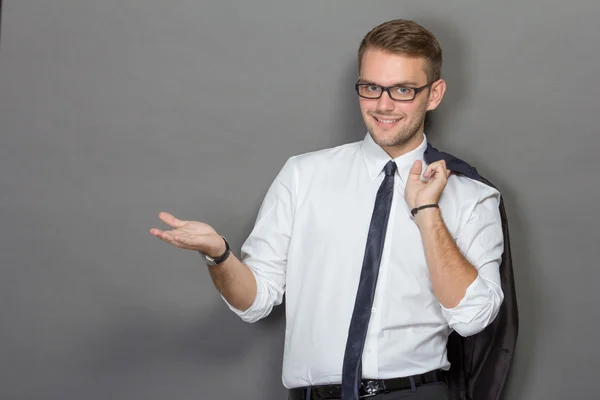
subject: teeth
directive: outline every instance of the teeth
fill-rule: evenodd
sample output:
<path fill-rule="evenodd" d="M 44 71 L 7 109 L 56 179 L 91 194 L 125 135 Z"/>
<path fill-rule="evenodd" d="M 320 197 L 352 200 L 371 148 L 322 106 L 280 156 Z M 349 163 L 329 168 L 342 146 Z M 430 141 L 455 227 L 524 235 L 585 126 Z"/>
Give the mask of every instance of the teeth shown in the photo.
<path fill-rule="evenodd" d="M 387 120 L 376 118 L 379 122 L 391 124 L 391 123 L 395 123 L 395 122 L 399 121 L 399 119 L 393 120 Z"/>

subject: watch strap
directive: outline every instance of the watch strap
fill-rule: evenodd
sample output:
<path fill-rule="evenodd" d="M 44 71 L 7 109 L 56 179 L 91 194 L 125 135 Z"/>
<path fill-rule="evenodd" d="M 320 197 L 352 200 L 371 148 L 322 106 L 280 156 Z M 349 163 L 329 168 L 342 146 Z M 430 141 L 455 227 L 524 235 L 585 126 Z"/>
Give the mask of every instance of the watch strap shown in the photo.
<path fill-rule="evenodd" d="M 226 238 L 222 236 L 226 246 L 226 250 L 225 251 L 222 255 L 218 257 L 213 259 L 214 265 L 217 265 L 223 262 L 229 257 L 231 250 L 229 244 L 226 239 Z"/>
<path fill-rule="evenodd" d="M 218 257 L 214 257 L 214 258 L 200 251 L 198 251 L 204 258 L 208 266 L 215 266 L 225 261 L 229 256 L 231 252 L 231 250 L 229 244 L 224 236 L 221 236 L 224 241 L 226 245 L 226 249 L 224 253 Z"/>

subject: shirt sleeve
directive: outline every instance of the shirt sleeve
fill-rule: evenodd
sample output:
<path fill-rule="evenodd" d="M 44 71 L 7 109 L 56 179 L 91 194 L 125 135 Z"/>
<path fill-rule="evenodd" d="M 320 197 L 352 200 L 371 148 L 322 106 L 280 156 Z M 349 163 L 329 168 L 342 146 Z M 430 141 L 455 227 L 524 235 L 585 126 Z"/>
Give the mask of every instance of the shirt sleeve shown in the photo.
<path fill-rule="evenodd" d="M 281 304 L 285 290 L 287 257 L 288 249 L 292 230 L 297 183 L 297 173 L 294 163 L 295 158 L 293 157 L 288 160 L 267 191 L 260 208 L 253 229 L 241 248 L 241 261 L 247 265 L 253 273 L 257 283 L 257 292 L 254 302 L 248 309 L 243 311 L 235 308 L 221 295 L 227 306 L 245 322 L 255 322 L 269 315 L 274 306 Z"/>
<path fill-rule="evenodd" d="M 500 193 L 493 188 L 482 185 L 479 197 L 466 224 L 458 234 L 456 241 L 457 245 L 465 257 L 478 271 L 478 276 L 467 289 L 465 295 L 455 308 L 446 308 L 442 306 L 442 312 L 450 327 L 462 336 L 468 336 L 473 335 L 485 329 L 496 317 L 504 298 L 502 290 L 499 269 L 503 251 L 504 239 L 499 208 L 500 200 Z"/>

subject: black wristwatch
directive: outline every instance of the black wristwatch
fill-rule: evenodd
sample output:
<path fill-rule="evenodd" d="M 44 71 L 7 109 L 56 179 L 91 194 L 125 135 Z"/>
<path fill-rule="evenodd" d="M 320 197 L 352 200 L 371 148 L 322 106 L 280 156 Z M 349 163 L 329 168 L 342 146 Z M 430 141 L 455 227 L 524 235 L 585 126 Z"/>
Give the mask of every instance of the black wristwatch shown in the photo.
<path fill-rule="evenodd" d="M 221 256 L 214 258 L 210 256 L 199 251 L 200 255 L 202 255 L 204 258 L 208 266 L 215 266 L 225 261 L 229 256 L 231 252 L 230 247 L 225 237 L 221 236 L 225 242 L 226 246 L 226 250 L 225 251 Z"/>

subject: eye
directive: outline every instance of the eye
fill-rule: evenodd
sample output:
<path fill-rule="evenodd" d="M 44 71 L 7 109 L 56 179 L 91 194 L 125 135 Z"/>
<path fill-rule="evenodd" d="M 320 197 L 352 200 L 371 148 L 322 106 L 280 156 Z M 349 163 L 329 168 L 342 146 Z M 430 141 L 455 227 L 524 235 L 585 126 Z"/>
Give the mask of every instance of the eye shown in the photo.
<path fill-rule="evenodd" d="M 400 87 L 396 87 L 395 90 L 398 94 L 405 95 L 409 94 L 411 93 L 413 89 L 412 88 Z"/>
<path fill-rule="evenodd" d="M 367 91 L 372 92 L 378 92 L 380 90 L 378 85 L 367 85 L 366 87 Z"/>

